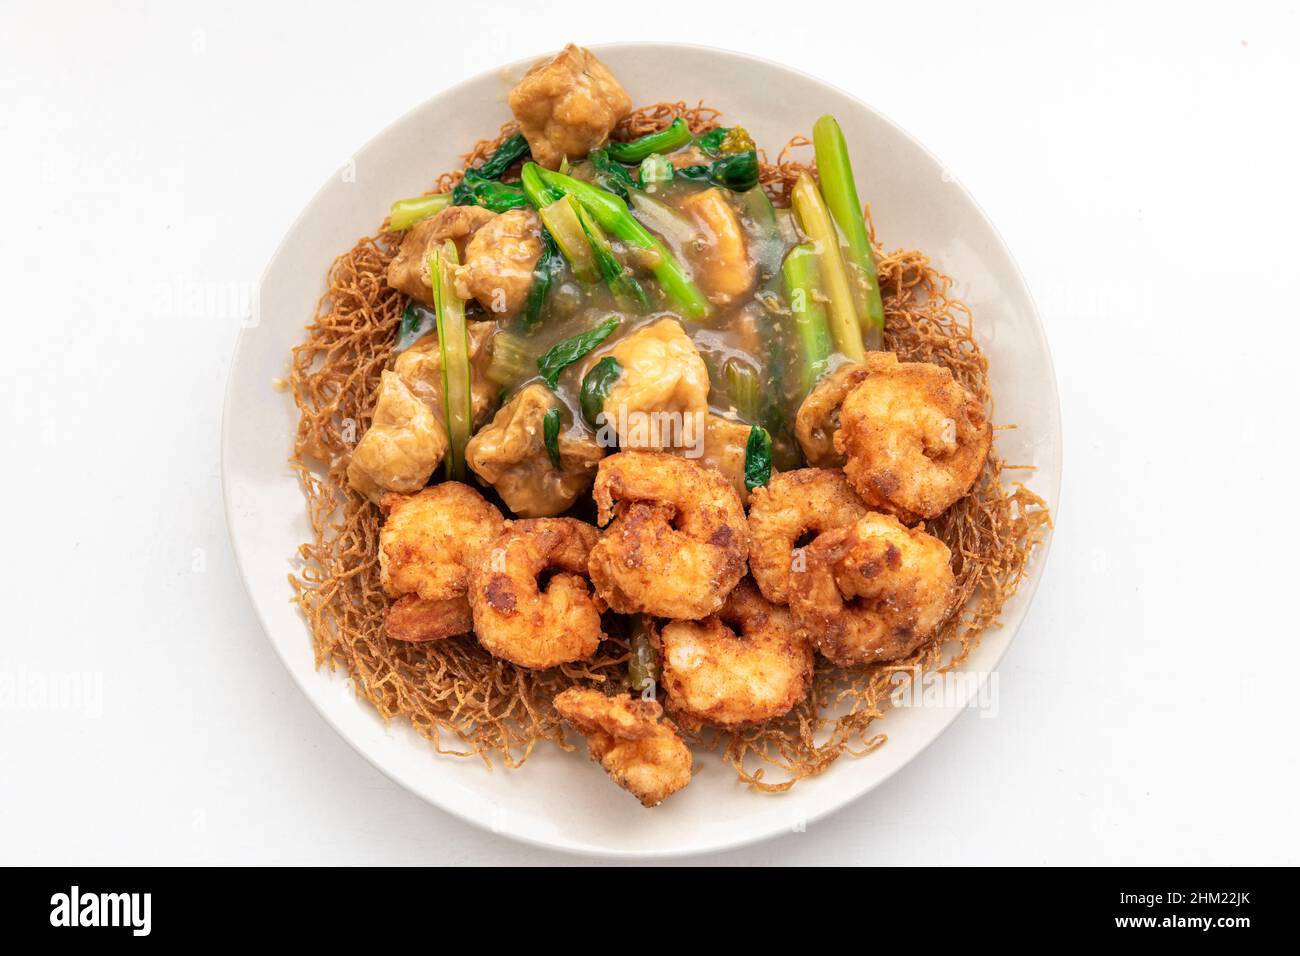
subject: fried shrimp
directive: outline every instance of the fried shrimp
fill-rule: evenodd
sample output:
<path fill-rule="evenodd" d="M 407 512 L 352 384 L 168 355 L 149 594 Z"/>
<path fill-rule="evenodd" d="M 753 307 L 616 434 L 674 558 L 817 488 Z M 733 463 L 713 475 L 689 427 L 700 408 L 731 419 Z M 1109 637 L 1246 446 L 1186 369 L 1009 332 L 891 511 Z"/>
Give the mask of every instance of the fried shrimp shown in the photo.
<path fill-rule="evenodd" d="M 812 680 L 814 663 L 812 645 L 795 623 L 789 610 L 766 601 L 748 578 L 737 585 L 719 613 L 700 622 L 671 621 L 659 632 L 662 646 L 662 682 L 671 712 L 693 722 L 702 722 L 722 727 L 734 727 L 761 722 L 785 714 L 807 695 Z"/>
<path fill-rule="evenodd" d="M 798 547 L 801 539 L 810 533 L 818 534 L 852 524 L 869 511 L 839 469 L 806 468 L 774 475 L 766 486 L 756 488 L 751 494 L 749 525 L 751 536 L 750 570 L 763 596 L 776 605 L 789 604 L 789 580 L 792 564 L 801 557 Z"/>
<path fill-rule="evenodd" d="M 538 670 L 592 657 L 602 640 L 601 617 L 605 603 L 590 592 L 586 578 L 589 555 L 599 533 L 592 526 L 573 518 L 544 518 L 510 522 L 484 551 L 482 561 L 471 576 L 469 596 L 474 628 L 481 645 L 490 653 L 522 667 Z M 540 574 L 552 572 L 545 587 L 539 581 Z"/>
<path fill-rule="evenodd" d="M 385 627 L 390 638 L 408 641 L 434 640 L 465 633 L 471 628 L 466 594 L 470 568 L 477 564 L 481 552 L 505 525 L 501 513 L 470 486 L 446 481 L 409 497 L 395 494 L 384 495 L 379 506 L 388 516 L 381 530 L 378 556 L 381 584 L 388 596 L 399 599 L 388 610 Z"/>
<path fill-rule="evenodd" d="M 692 760 L 690 750 L 667 721 L 661 722 L 662 709 L 657 702 L 625 697 L 608 697 L 595 690 L 573 687 L 557 695 L 553 702 L 558 713 L 586 737 L 592 759 L 599 761 L 616 784 L 634 794 L 646 808 L 655 806 L 690 782 Z"/>
<path fill-rule="evenodd" d="M 658 452 L 626 451 L 601 460 L 593 491 L 598 510 L 598 522 L 606 526 L 590 557 L 590 578 L 611 608 L 621 613 L 642 612 L 661 617 L 697 620 L 717 611 L 745 572 L 749 546 L 749 532 L 742 505 L 734 489 L 720 473 L 689 460 Z"/>
<path fill-rule="evenodd" d="M 872 512 L 847 527 L 820 534 L 805 550 L 804 567 L 794 569 L 790 577 L 790 608 L 799 624 L 806 629 L 818 651 L 839 666 L 891 661 L 906 657 L 928 640 L 949 612 L 955 588 L 948 546 L 919 529 L 908 529 L 892 516 Z"/>
<path fill-rule="evenodd" d="M 949 370 L 927 362 L 901 363 L 893 353 L 872 353 L 867 356 L 865 378 L 845 396 L 840 413 L 840 427 L 834 438 L 835 449 L 846 456 L 845 473 L 867 505 L 894 514 L 907 523 L 938 516 L 970 490 L 982 469 L 991 445 L 992 428 L 979 401 L 955 381 Z"/>
<path fill-rule="evenodd" d="M 845 464 L 845 456 L 834 446 L 834 436 L 840 425 L 841 406 L 846 396 L 866 377 L 867 371 L 864 365 L 857 363 L 844 364 L 821 380 L 801 404 L 796 416 L 795 434 L 809 465 L 820 468 L 841 467 Z"/>

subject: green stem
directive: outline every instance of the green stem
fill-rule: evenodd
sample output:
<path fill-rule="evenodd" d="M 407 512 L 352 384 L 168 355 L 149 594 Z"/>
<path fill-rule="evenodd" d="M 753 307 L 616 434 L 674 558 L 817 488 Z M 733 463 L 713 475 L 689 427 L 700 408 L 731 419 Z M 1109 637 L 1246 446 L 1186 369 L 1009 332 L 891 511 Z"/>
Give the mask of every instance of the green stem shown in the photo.
<path fill-rule="evenodd" d="M 801 397 L 807 395 L 826 372 L 832 345 L 825 307 L 818 297 L 820 280 L 817 253 L 811 244 L 805 243 L 791 249 L 781 267 L 786 300 L 790 306 L 801 349 L 800 387 Z"/>
<path fill-rule="evenodd" d="M 822 197 L 810 175 L 805 171 L 799 177 L 792 192 L 792 205 L 803 231 L 815 244 L 823 290 L 828 301 L 828 313 L 831 332 L 838 350 L 853 361 L 862 361 L 865 355 L 860 324 L 854 305 L 853 296 L 848 274 L 842 258 L 838 236 Z"/>
<path fill-rule="evenodd" d="M 884 312 L 874 255 L 864 221 L 863 208 L 858 195 L 846 142 L 842 130 L 833 116 L 827 114 L 818 119 L 814 126 L 813 137 L 821 191 L 832 216 L 847 241 L 855 295 L 863 320 L 867 349 L 878 350 L 883 346 Z"/>
<path fill-rule="evenodd" d="M 638 164 L 652 153 L 666 153 L 671 152 L 687 144 L 692 138 L 689 127 L 685 121 L 679 117 L 663 130 L 648 134 L 630 142 L 610 142 L 607 148 L 610 156 L 619 162 L 630 165 Z"/>
<path fill-rule="evenodd" d="M 390 209 L 389 225 L 392 230 L 405 231 L 421 221 L 429 218 L 451 205 L 452 199 L 451 193 L 437 193 L 428 195 L 399 200 L 393 203 Z"/>

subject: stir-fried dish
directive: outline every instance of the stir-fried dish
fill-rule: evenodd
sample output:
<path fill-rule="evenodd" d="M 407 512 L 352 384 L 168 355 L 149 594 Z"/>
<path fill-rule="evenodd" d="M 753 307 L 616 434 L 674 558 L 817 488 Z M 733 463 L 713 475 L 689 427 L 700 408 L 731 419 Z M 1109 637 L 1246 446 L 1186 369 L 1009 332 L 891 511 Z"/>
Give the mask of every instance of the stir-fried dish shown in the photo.
<path fill-rule="evenodd" d="M 756 790 L 782 790 L 848 752 L 869 752 L 885 739 L 872 728 L 901 677 L 962 658 L 1016 587 L 1047 514 L 1031 492 L 1005 482 L 993 448 L 986 370 L 964 306 L 948 297 L 948 281 L 918 252 L 887 253 L 873 241 L 843 133 L 829 114 L 771 163 L 747 131 L 707 108 L 664 103 L 637 110 L 616 77 L 591 52 L 572 46 L 532 68 L 508 95 L 514 119 L 425 195 L 395 202 L 383 229 L 337 260 L 307 341 L 296 350 L 292 382 L 301 413 L 297 456 L 316 533 L 294 582 L 321 660 L 340 665 L 385 716 L 404 716 L 442 750 L 522 762 L 540 740 L 570 748 L 567 726 L 615 781 L 650 807 L 690 783 L 693 751 L 717 750 Z M 816 165 L 793 161 L 789 149 L 811 144 Z"/>

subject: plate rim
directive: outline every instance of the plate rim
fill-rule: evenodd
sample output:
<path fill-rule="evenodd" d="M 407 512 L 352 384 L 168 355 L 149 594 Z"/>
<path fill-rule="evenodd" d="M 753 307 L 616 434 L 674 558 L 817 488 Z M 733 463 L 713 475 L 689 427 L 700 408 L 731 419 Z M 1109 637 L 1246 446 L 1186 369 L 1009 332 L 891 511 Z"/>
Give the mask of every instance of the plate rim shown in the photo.
<path fill-rule="evenodd" d="M 232 406 L 236 365 L 251 327 L 241 327 L 232 349 L 222 404 L 219 456 L 224 522 L 241 585 L 262 631 L 291 680 L 328 726 L 368 763 L 395 785 L 439 810 L 494 836 L 503 836 L 540 849 L 587 858 L 619 860 L 664 860 L 706 855 L 747 847 L 782 836 L 787 830 L 774 828 L 688 847 L 641 850 L 562 844 L 515 829 L 495 828 L 438 795 L 409 786 L 338 723 L 308 687 L 275 639 L 250 584 L 240 546 L 235 538 L 229 462 L 234 444 Z M 1048 488 L 1040 489 L 1050 504 L 1053 524 L 1059 518 L 1061 477 L 1064 469 L 1064 440 L 1055 363 L 1037 302 L 1021 267 L 996 224 L 961 181 L 928 147 L 892 118 L 854 94 L 801 69 L 759 55 L 711 45 L 668 41 L 624 41 L 587 45 L 594 52 L 627 49 L 689 49 L 748 60 L 770 69 L 792 73 L 832 90 L 879 119 L 949 174 L 952 183 L 982 218 L 1024 292 L 1032 325 L 1044 353 L 1051 401 L 1048 409 L 1055 436 L 1056 473 Z M 1049 528 L 1032 559 L 1036 567 L 1021 585 L 1024 612 L 993 659 L 958 707 L 953 707 L 932 733 L 908 758 L 860 788 L 835 796 L 823 807 L 805 818 L 808 825 L 826 819 L 865 796 L 895 776 L 943 736 L 985 686 L 1013 644 L 1030 611 L 1047 568 L 1055 529 Z M 549 54 L 544 52 L 485 69 L 448 87 L 441 88 L 383 126 L 352 153 L 359 155 L 426 107 L 431 99 L 453 96 L 462 89 L 502 73 L 530 65 Z M 333 185 L 333 175 L 320 186 L 291 221 L 260 274 L 259 288 L 287 250 L 300 224 Z M 354 692 L 353 699 L 358 706 L 368 706 Z M 310 673 L 319 678 L 319 664 Z"/>

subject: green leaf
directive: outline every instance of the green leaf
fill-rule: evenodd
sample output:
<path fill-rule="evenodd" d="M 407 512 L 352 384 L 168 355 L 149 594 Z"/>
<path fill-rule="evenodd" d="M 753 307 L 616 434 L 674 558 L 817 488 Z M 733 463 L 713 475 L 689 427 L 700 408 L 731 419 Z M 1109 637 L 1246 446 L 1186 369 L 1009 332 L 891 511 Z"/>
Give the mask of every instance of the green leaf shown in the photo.
<path fill-rule="evenodd" d="M 546 412 L 543 421 L 543 439 L 548 455 L 555 470 L 561 470 L 561 461 L 558 442 L 561 420 L 560 407 L 553 407 Z"/>
<path fill-rule="evenodd" d="M 580 391 L 580 406 L 583 417 L 593 428 L 598 427 L 598 417 L 603 410 L 604 404 L 610 390 L 622 375 L 622 368 L 614 356 L 605 356 L 590 369 L 584 379 Z"/>
<path fill-rule="evenodd" d="M 400 323 L 398 335 L 395 347 L 395 352 L 401 352 L 413 345 L 415 341 L 436 330 L 436 313 L 415 300 L 410 300 L 407 305 Z"/>
<path fill-rule="evenodd" d="M 747 490 L 751 491 L 768 483 L 771 477 L 772 438 L 766 429 L 756 425 L 751 428 L 746 446 L 745 469 L 745 485 Z"/>
<path fill-rule="evenodd" d="M 493 154 L 490 158 L 477 168 L 477 173 L 481 176 L 488 179 L 499 179 L 514 162 L 530 154 L 529 146 L 524 136 L 520 133 L 516 133 L 504 141 Z"/>
<path fill-rule="evenodd" d="M 606 150 L 598 149 L 590 152 L 587 158 L 596 172 L 592 180 L 599 186 L 618 195 L 625 200 L 629 197 L 629 189 L 636 189 L 638 185 L 627 168 L 613 161 Z"/>
<path fill-rule="evenodd" d="M 596 327 L 580 334 L 559 342 L 538 359 L 538 366 L 541 377 L 552 390 L 556 388 L 560 374 L 571 364 L 586 355 L 594 349 L 617 329 L 620 321 L 618 317 L 612 317 Z"/>

